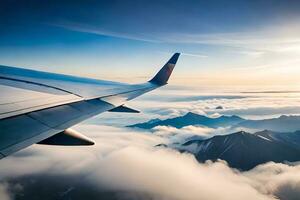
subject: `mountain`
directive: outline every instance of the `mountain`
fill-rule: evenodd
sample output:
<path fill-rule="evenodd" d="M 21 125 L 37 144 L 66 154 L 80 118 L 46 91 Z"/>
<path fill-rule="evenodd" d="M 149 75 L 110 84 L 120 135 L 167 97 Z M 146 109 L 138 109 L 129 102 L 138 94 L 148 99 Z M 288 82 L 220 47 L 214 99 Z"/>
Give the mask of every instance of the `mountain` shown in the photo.
<path fill-rule="evenodd" d="M 190 112 L 189 111 L 186 115 L 168 119 L 164 120 L 161 120 L 157 119 L 148 121 L 148 122 L 136 124 L 128 126 L 129 127 L 135 127 L 145 129 L 150 129 L 156 126 L 172 126 L 177 128 L 181 128 L 185 126 L 192 125 L 200 125 L 214 128 L 221 127 L 232 126 L 237 124 L 243 121 L 245 121 L 246 120 L 242 118 L 234 115 L 232 116 L 222 116 L 215 118 L 211 118 L 206 116 L 200 115 Z"/>
<path fill-rule="evenodd" d="M 185 126 L 194 125 L 205 126 L 213 128 L 230 126 L 235 127 L 250 128 L 260 130 L 270 130 L 278 132 L 291 132 L 295 131 L 300 130 L 300 116 L 294 116 L 296 115 L 289 116 L 283 115 L 277 118 L 257 120 L 247 120 L 235 115 L 229 116 L 221 116 L 216 118 L 212 118 L 190 112 L 185 115 L 177 117 L 164 120 L 156 119 L 151 120 L 147 122 L 136 124 L 131 125 L 127 127 L 135 127 L 145 129 L 150 129 L 156 126 L 172 126 L 177 128 L 181 128 Z"/>
<path fill-rule="evenodd" d="M 214 160 L 221 159 L 227 161 L 230 166 L 236 168 L 243 170 L 248 170 L 258 165 L 270 161 L 278 162 L 291 161 L 291 162 L 300 160 L 300 131 L 289 133 L 283 133 L 268 131 L 263 131 L 252 134 L 242 131 L 232 134 L 215 136 L 209 139 L 203 140 L 191 140 L 177 147 L 180 151 L 186 151 L 194 154 L 198 161 L 203 162 L 206 160 Z"/>
<path fill-rule="evenodd" d="M 279 132 L 289 132 L 293 131 L 300 130 L 300 116 L 294 116 L 296 115 L 289 116 L 283 115 L 277 118 L 268 119 L 260 120 L 246 120 L 242 122 L 239 123 L 238 126 L 243 127 L 250 128 L 254 128 L 258 129 L 265 130 L 265 129 Z"/>

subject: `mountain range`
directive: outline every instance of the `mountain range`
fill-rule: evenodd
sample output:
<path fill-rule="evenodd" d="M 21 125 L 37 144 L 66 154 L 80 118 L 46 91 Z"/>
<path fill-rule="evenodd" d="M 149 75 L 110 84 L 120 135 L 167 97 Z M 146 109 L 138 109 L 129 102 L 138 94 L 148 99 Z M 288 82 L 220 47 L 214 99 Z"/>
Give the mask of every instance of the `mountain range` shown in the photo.
<path fill-rule="evenodd" d="M 225 127 L 232 127 L 249 128 L 259 130 L 264 130 L 254 133 L 250 133 L 242 131 L 226 135 L 219 135 L 206 139 L 196 136 L 191 137 L 182 144 L 173 144 L 169 145 L 163 144 L 157 145 L 163 147 L 174 148 L 180 151 L 194 154 L 196 158 L 199 162 L 203 162 L 207 160 L 212 160 L 214 161 L 220 159 L 227 161 L 230 166 L 242 170 L 248 170 L 260 164 L 271 161 L 278 162 L 290 161 L 288 162 L 300 161 L 300 116 L 289 116 L 283 115 L 276 118 L 256 120 L 245 119 L 236 115 L 230 116 L 222 116 L 215 118 L 205 116 L 190 112 L 185 115 L 164 120 L 154 119 L 147 122 L 128 126 L 131 127 L 146 129 L 151 129 L 157 126 L 170 126 L 180 128 L 191 125 L 198 126 L 204 126 L 212 128 Z"/>
<path fill-rule="evenodd" d="M 198 126 L 204 126 L 212 128 L 225 127 L 231 126 L 232 127 L 240 127 L 256 129 L 261 130 L 271 130 L 277 132 L 291 132 L 295 131 L 300 130 L 300 116 L 294 116 L 296 115 L 289 116 L 283 115 L 277 118 L 265 119 L 259 120 L 255 120 L 245 119 L 235 115 L 229 116 L 222 116 L 214 118 L 205 116 L 190 112 L 182 116 L 167 119 L 163 120 L 158 119 L 154 119 L 147 122 L 130 125 L 127 127 L 133 127 L 145 129 L 151 129 L 157 126 L 170 126 L 178 128 L 182 128 L 182 127 L 191 125 Z"/>
<path fill-rule="evenodd" d="M 238 124 L 235 125 L 237 126 L 249 128 L 253 128 L 261 130 L 265 130 L 265 129 L 274 131 L 279 132 L 290 132 L 300 130 L 300 116 L 292 115 L 290 116 L 284 115 L 279 116 L 281 117 L 269 119 L 255 120 L 245 120 Z"/>
<path fill-rule="evenodd" d="M 234 115 L 232 116 L 221 116 L 216 118 L 212 118 L 202 115 L 197 114 L 195 113 L 189 112 L 183 116 L 181 116 L 164 120 L 156 119 L 148 121 L 148 122 L 131 125 L 127 126 L 130 127 L 135 127 L 145 129 L 149 129 L 153 128 L 157 126 L 172 126 L 177 128 L 181 128 L 185 126 L 194 125 L 200 125 L 215 128 L 220 127 L 231 126 L 239 123 L 240 122 L 244 121 L 246 120 L 242 118 Z"/>

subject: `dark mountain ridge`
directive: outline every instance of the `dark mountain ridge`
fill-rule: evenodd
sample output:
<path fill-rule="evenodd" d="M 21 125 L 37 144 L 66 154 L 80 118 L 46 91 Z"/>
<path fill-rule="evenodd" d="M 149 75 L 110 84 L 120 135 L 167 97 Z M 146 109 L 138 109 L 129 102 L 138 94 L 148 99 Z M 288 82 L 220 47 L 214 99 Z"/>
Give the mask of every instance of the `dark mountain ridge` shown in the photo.
<path fill-rule="evenodd" d="M 221 159 L 227 161 L 230 166 L 236 168 L 243 170 L 248 170 L 256 166 L 256 165 L 271 161 L 280 162 L 288 161 L 292 162 L 300 160 L 300 130 L 292 133 L 283 133 L 268 131 L 267 130 L 259 132 L 253 134 L 242 131 L 227 135 L 220 135 L 204 140 L 192 140 L 176 147 L 181 151 L 185 151 L 194 154 L 198 161 L 203 162 L 207 160 L 214 160 Z"/>

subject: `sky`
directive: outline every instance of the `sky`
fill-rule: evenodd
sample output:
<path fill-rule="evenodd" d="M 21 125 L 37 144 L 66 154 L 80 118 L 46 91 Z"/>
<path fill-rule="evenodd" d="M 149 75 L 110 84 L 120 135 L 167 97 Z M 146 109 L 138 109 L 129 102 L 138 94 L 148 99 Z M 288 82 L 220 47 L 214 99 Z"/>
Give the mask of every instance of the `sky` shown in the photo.
<path fill-rule="evenodd" d="M 5 0 L 0 2 L 0 64 L 74 75 L 128 82 L 140 82 L 149 79 L 167 60 L 175 52 L 182 53 L 171 81 L 175 85 L 191 85 L 195 87 L 247 89 L 258 90 L 270 89 L 281 90 L 300 90 L 299 72 L 300 36 L 299 14 L 300 2 L 287 0 L 220 1 L 170 1 L 166 0 L 160 1 L 98 1 L 94 0 L 80 1 L 71 1 Z"/>

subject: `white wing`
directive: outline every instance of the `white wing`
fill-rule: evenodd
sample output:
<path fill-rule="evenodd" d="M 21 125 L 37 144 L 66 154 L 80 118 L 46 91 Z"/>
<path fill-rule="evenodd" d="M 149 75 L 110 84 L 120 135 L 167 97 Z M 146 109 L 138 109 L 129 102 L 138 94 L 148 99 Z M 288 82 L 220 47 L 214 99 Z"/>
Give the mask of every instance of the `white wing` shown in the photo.
<path fill-rule="evenodd" d="M 127 101 L 166 84 L 180 54 L 176 53 L 156 75 L 155 77 L 148 82 L 141 84 L 132 85 L 108 81 L 98 80 L 43 72 L 4 66 L 0 66 L 0 157 L 4 157 L 30 145 L 43 141 L 54 141 L 59 140 L 59 144 L 67 140 L 71 137 L 77 138 L 87 141 L 85 137 L 67 130 L 68 128 L 84 120 L 103 112 L 111 110 L 121 106 Z M 120 111 L 125 109 L 116 109 Z M 65 137 L 61 134 L 68 135 Z"/>

